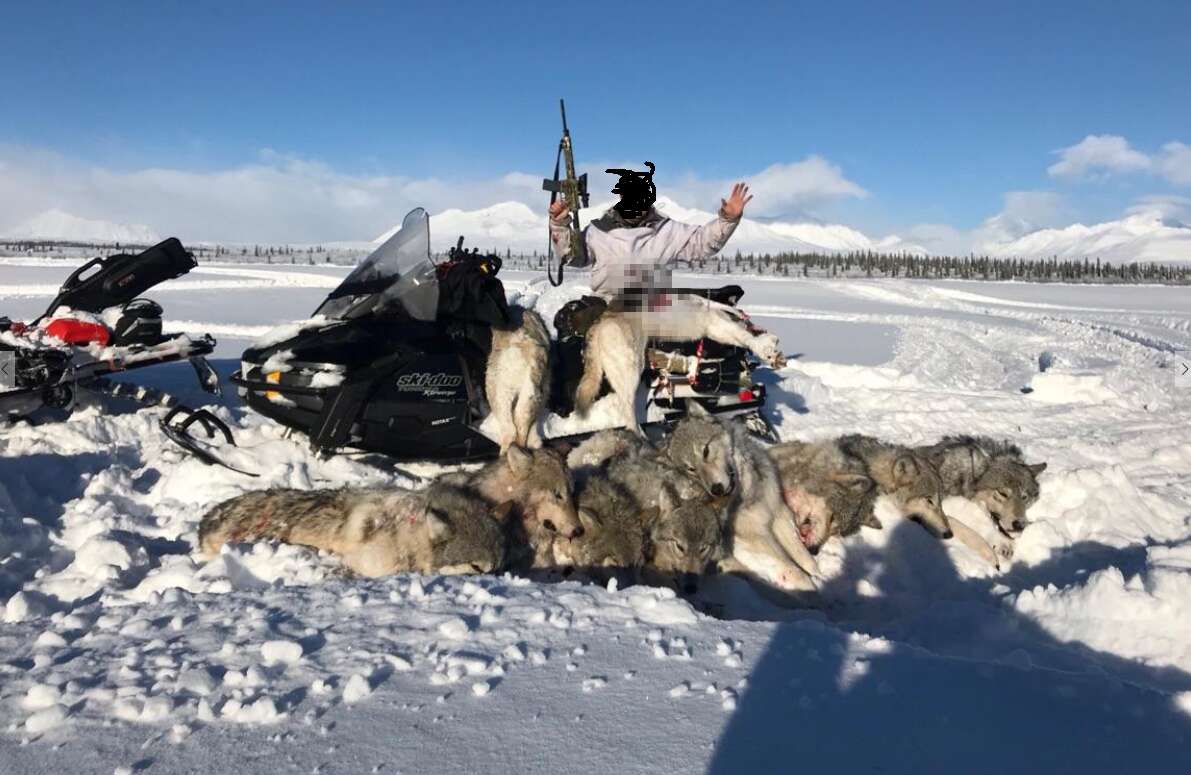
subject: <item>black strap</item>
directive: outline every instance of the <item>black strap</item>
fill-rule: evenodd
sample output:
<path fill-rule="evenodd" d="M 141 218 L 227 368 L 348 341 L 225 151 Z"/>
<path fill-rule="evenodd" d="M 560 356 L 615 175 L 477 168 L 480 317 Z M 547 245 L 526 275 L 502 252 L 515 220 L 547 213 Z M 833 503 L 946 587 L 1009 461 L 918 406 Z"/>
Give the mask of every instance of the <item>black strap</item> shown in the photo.
<path fill-rule="evenodd" d="M 559 257 L 557 281 L 553 273 L 553 251 L 554 247 L 552 236 L 548 233 L 547 268 L 548 281 L 554 288 L 562 285 L 565 261 Z M 556 184 L 559 180 L 560 164 L 564 145 L 560 142 L 556 156 L 556 162 L 553 177 Z M 555 186 L 551 193 L 550 204 L 552 205 L 556 202 L 559 187 Z M 548 220 L 552 220 L 552 216 L 548 216 Z"/>

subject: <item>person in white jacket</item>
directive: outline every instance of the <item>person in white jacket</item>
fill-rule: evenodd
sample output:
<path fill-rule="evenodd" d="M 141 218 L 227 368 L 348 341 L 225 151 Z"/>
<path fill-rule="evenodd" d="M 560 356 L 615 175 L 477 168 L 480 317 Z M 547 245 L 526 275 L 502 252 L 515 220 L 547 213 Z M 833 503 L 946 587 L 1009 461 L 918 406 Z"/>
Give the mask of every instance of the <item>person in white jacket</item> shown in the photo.
<path fill-rule="evenodd" d="M 592 266 L 592 291 L 610 301 L 627 288 L 668 288 L 669 268 L 676 260 L 708 259 L 724 247 L 739 223 L 745 207 L 752 198 L 745 183 L 735 184 L 730 195 L 722 201 L 716 218 L 704 225 L 696 226 L 675 221 L 659 213 L 654 207 L 657 193 L 652 181 L 654 165 L 647 161 L 648 173 L 609 168 L 608 173 L 620 174 L 620 179 L 611 192 L 620 195 L 620 201 L 599 218 L 592 221 L 582 232 L 589 260 L 581 265 L 571 254 L 569 208 L 561 199 L 550 206 L 550 234 L 557 254 L 571 266 Z"/>

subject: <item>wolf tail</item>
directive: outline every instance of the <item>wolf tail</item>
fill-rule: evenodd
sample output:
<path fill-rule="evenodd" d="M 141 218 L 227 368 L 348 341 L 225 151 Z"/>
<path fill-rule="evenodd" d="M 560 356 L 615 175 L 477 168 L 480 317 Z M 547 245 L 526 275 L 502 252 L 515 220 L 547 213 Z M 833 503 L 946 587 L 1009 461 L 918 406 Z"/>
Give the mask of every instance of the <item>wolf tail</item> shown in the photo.
<path fill-rule="evenodd" d="M 584 371 L 576 390 L 575 407 L 580 416 L 586 416 L 591 407 L 599 396 L 604 376 L 604 367 L 590 341 L 584 360 Z"/>

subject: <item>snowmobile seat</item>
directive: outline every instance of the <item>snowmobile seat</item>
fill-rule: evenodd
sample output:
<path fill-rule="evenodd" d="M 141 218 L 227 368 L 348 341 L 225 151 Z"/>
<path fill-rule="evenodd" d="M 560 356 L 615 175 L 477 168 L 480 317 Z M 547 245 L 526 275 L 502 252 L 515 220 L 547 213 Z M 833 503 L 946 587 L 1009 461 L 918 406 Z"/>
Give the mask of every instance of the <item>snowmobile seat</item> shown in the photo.
<path fill-rule="evenodd" d="M 116 254 L 106 257 L 97 257 L 79 268 L 68 277 L 43 317 L 51 316 L 59 307 L 65 306 L 77 310 L 95 313 L 129 303 L 146 290 L 160 283 L 187 273 L 198 264 L 177 238 L 170 238 L 138 254 Z"/>

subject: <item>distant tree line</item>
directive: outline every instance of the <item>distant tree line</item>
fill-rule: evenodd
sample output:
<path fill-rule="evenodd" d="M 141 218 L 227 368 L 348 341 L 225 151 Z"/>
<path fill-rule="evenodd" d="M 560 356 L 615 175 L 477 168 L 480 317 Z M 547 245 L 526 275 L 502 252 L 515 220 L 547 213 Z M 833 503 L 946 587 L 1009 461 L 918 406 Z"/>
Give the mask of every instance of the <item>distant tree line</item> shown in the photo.
<path fill-rule="evenodd" d="M 1096 258 L 1075 259 L 969 256 L 926 256 L 918 254 L 857 251 L 842 253 L 810 253 L 796 252 L 745 254 L 739 253 L 680 263 L 677 268 L 701 273 L 824 278 L 892 278 L 1026 281 L 1033 282 L 1191 284 L 1191 265 L 1168 264 L 1153 262 L 1116 264 Z M 197 244 L 189 247 L 199 261 L 215 261 L 312 265 L 325 263 L 353 265 L 370 252 L 371 246 L 349 247 Z M 84 257 L 142 250 L 146 245 L 99 244 L 82 242 L 0 239 L 0 255 L 21 255 L 55 257 Z M 516 253 L 507 249 L 490 251 L 503 256 L 505 268 L 545 272 L 546 264 L 544 252 Z"/>
<path fill-rule="evenodd" d="M 946 279 L 1042 282 L 1170 284 L 1191 284 L 1191 265 L 1167 264 L 1154 262 L 1113 264 L 1097 258 L 1071 259 L 974 256 L 926 256 L 908 253 L 881 253 L 873 251 L 854 251 L 845 253 L 778 253 L 721 255 L 710 259 L 682 262 L 677 266 L 699 273 L 797 277 Z M 511 256 L 505 260 L 509 268 L 546 269 L 545 256 L 535 253 L 529 256 Z"/>

